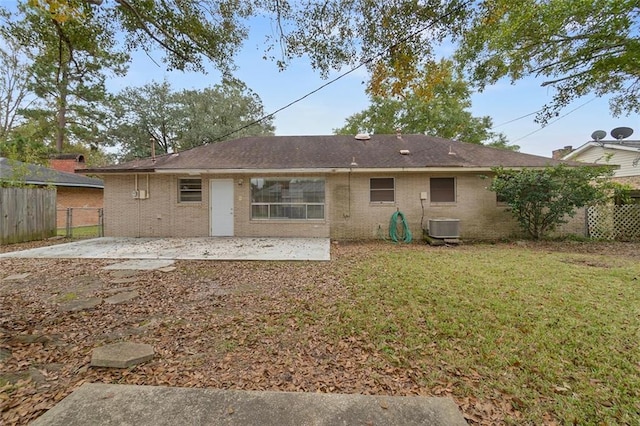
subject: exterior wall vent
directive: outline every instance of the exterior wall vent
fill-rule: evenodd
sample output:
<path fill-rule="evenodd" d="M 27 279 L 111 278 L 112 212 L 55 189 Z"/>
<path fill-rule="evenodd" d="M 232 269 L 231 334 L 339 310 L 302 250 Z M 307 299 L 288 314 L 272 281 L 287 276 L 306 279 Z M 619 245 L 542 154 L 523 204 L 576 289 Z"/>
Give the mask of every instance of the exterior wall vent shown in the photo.
<path fill-rule="evenodd" d="M 428 224 L 428 231 L 430 236 L 436 238 L 459 238 L 460 235 L 459 228 L 460 219 L 442 218 L 438 218 L 436 219 L 429 219 Z"/>
<path fill-rule="evenodd" d="M 145 190 L 134 190 L 131 195 L 133 199 L 148 199 L 149 197 L 149 195 L 147 191 Z"/>

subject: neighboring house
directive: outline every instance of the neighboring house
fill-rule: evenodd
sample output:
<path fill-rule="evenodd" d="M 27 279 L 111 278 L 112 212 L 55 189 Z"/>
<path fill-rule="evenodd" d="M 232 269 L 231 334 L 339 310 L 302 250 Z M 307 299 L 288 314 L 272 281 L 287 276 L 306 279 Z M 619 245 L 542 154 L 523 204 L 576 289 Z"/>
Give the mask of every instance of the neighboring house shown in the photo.
<path fill-rule="evenodd" d="M 487 189 L 492 167 L 537 168 L 563 163 L 559 160 L 421 135 L 360 135 L 354 136 L 293 136 L 249 137 L 201 146 L 190 150 L 84 171 L 100 175 L 105 181 L 105 236 L 160 237 L 237 236 L 268 237 L 329 237 L 335 239 L 369 239 L 387 235 L 391 216 L 399 209 L 404 214 L 414 235 L 419 238 L 429 219 L 442 218 L 459 219 L 460 237 L 486 239 L 510 236 L 520 231 L 505 205 L 496 201 L 496 194 Z M 576 221 L 578 226 L 565 232 L 583 232 L 584 220 L 583 216 Z"/>
<path fill-rule="evenodd" d="M 570 146 L 566 147 L 562 150 L 554 151 L 554 155 L 560 154 L 560 158 L 567 160 L 600 164 L 607 165 L 615 165 L 620 166 L 614 172 L 613 180 L 629 185 L 635 189 L 631 194 L 632 198 L 636 199 L 636 202 L 640 203 L 640 141 L 626 140 L 602 140 L 598 141 L 590 141 L 574 150 Z"/>
<path fill-rule="evenodd" d="M 98 216 L 97 210 L 103 207 L 103 192 L 104 186 L 102 180 L 73 173 L 63 172 L 37 165 L 24 163 L 0 157 L 0 180 L 23 185 L 56 187 L 57 223 L 58 228 L 66 227 L 66 216 L 65 211 L 69 208 L 73 208 L 73 226 L 96 225 Z"/>

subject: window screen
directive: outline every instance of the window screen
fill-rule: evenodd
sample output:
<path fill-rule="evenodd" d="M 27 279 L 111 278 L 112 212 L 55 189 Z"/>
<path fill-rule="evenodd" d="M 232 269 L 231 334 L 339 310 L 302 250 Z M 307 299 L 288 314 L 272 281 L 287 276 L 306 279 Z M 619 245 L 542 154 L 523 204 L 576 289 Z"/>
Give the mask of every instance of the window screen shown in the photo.
<path fill-rule="evenodd" d="M 394 178 L 370 178 L 370 202 L 395 202 L 395 185 Z"/>
<path fill-rule="evenodd" d="M 179 202 L 202 202 L 202 183 L 201 179 L 185 178 L 181 178 L 178 183 L 179 185 Z"/>
<path fill-rule="evenodd" d="M 455 178 L 431 178 L 430 182 L 431 202 L 456 202 L 455 183 Z"/>
<path fill-rule="evenodd" d="M 325 180 L 320 178 L 251 178 L 251 219 L 284 219 L 301 220 L 324 219 L 325 213 Z"/>

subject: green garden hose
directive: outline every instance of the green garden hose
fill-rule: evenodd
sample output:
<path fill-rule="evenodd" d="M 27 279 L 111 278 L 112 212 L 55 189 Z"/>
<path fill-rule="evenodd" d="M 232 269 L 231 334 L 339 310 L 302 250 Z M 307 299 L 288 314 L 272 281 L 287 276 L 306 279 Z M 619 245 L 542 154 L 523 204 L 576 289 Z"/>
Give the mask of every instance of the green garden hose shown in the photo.
<path fill-rule="evenodd" d="M 405 217 L 403 213 L 398 210 L 391 216 L 389 229 L 389 233 L 390 237 L 394 242 L 398 242 L 400 239 L 406 243 L 410 243 L 412 240 L 412 235 Z M 398 218 L 400 218 L 402 226 L 402 239 L 398 233 Z"/>

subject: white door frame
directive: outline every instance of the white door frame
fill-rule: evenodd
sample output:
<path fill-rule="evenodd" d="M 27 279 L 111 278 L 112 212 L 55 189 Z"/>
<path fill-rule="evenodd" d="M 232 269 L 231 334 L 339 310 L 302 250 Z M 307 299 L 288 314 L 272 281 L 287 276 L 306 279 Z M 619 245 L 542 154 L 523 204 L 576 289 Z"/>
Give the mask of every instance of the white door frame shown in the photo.
<path fill-rule="evenodd" d="M 209 206 L 210 228 L 210 236 L 234 236 L 234 183 L 233 179 L 209 179 Z"/>

